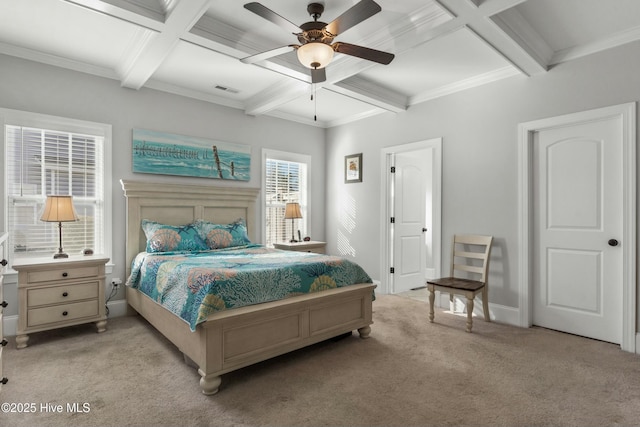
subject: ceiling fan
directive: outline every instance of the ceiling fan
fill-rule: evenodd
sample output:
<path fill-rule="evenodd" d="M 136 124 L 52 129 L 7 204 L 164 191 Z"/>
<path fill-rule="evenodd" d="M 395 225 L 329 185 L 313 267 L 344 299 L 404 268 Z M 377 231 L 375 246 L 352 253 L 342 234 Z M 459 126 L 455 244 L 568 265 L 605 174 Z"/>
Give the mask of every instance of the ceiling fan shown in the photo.
<path fill-rule="evenodd" d="M 334 38 L 340 34 L 381 11 L 381 7 L 374 0 L 362 0 L 328 24 L 318 20 L 325 9 L 322 3 L 311 3 L 306 7 L 313 20 L 298 26 L 257 2 L 248 3 L 243 6 L 250 11 L 296 35 L 300 44 L 293 44 L 264 52 L 241 59 L 243 63 L 253 63 L 296 50 L 299 61 L 310 70 L 312 83 L 318 83 L 326 80 L 326 74 L 325 67 L 332 61 L 334 51 L 386 65 L 392 61 L 395 55 L 385 52 L 365 47 L 342 42 L 333 42 Z"/>

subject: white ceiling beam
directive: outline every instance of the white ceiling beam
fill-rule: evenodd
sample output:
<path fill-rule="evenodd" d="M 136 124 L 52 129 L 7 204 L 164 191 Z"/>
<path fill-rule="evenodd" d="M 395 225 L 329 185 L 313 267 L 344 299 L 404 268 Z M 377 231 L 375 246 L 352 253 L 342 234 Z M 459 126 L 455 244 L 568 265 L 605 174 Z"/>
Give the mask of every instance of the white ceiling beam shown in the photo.
<path fill-rule="evenodd" d="M 182 39 L 196 45 L 239 60 L 250 55 L 266 51 L 273 48 L 273 44 L 267 45 L 263 38 L 250 38 L 246 32 L 205 14 L 198 22 L 189 33 L 184 35 Z M 244 64 L 248 66 L 259 66 L 295 79 L 310 82 L 309 73 L 301 69 L 300 63 L 292 64 L 280 56 L 254 64 Z"/>
<path fill-rule="evenodd" d="M 127 69 L 123 70 L 121 83 L 123 87 L 139 90 L 158 68 L 178 43 L 183 35 L 187 34 L 208 9 L 211 0 L 190 0 L 177 3 L 167 17 L 161 32 L 145 39 L 139 49 L 132 49 L 132 56 L 126 59 Z"/>
<path fill-rule="evenodd" d="M 246 39 L 247 35 L 246 32 L 208 15 L 204 15 L 198 21 L 190 30 L 190 31 L 182 36 L 183 39 L 192 43 L 231 57 L 239 59 L 249 55 L 245 52 L 255 49 L 259 51 L 260 47 L 256 46 L 256 42 Z"/>
<path fill-rule="evenodd" d="M 497 15 L 492 17 L 493 22 L 497 25 L 540 64 L 546 68 L 551 62 L 553 55 L 553 50 L 522 15 L 516 9 L 512 9 L 502 12 L 498 17 Z"/>
<path fill-rule="evenodd" d="M 485 16 L 492 16 L 499 13 L 512 8 L 519 4 L 523 3 L 528 0 L 478 0 L 480 4 L 477 6 Z"/>
<path fill-rule="evenodd" d="M 408 104 L 408 98 L 403 95 L 385 88 L 377 84 L 359 76 L 353 76 L 349 78 L 324 87 L 324 89 L 346 96 L 395 113 L 406 111 Z"/>
<path fill-rule="evenodd" d="M 509 30 L 509 26 L 505 24 L 504 20 L 496 15 L 522 3 L 525 0 L 484 0 L 478 5 L 470 0 L 465 1 L 455 0 L 438 0 L 441 5 L 446 8 L 455 16 L 454 22 L 469 28 L 507 60 L 526 75 L 530 76 L 547 72 L 548 64 L 543 56 L 534 54 L 529 44 L 523 43 L 523 39 L 519 37 L 514 37 L 515 33 Z"/>
<path fill-rule="evenodd" d="M 304 95 L 309 93 L 309 85 L 303 82 L 294 80 L 290 80 L 279 85 L 275 85 L 248 100 L 245 106 L 245 113 L 249 115 L 262 115 Z"/>
<path fill-rule="evenodd" d="M 338 69 L 331 64 L 327 69 L 327 81 L 316 84 L 316 89 L 324 89 L 350 97 L 388 111 L 398 112 L 406 110 L 408 100 L 405 96 L 375 84 L 365 79 L 356 76 L 360 71 L 374 65 L 359 60 L 357 69 L 351 69 L 351 73 L 337 73 Z M 265 114 L 301 96 L 310 93 L 309 73 L 305 73 L 305 80 L 289 80 L 278 86 L 277 89 L 269 88 L 248 100 L 245 112 L 252 115 Z M 289 69 L 288 75 L 294 70 Z M 270 62 L 270 66 L 275 65 Z"/>
<path fill-rule="evenodd" d="M 155 31 L 161 31 L 164 26 L 165 14 L 160 10 L 155 10 L 151 8 L 144 8 L 135 4 L 122 0 L 64 0 L 68 2 L 124 21 L 133 23 L 139 26 Z"/>

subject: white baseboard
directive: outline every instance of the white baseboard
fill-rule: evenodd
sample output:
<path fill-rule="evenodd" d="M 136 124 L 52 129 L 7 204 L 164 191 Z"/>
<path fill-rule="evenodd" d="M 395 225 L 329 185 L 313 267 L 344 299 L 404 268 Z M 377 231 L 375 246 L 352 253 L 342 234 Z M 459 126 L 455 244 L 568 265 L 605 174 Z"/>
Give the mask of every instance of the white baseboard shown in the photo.
<path fill-rule="evenodd" d="M 517 308 L 491 303 L 489 309 L 491 320 L 494 321 L 514 326 L 519 326 L 519 309 Z M 436 297 L 436 303 L 439 308 L 450 309 L 449 294 L 445 293 L 440 293 L 439 297 Z M 483 317 L 483 308 L 481 299 L 476 298 L 474 302 L 474 314 Z M 456 296 L 453 301 L 455 305 L 454 310 L 464 312 L 466 305 L 463 301 Z"/>
<path fill-rule="evenodd" d="M 127 309 L 128 306 L 126 300 L 117 300 L 108 303 L 107 306 L 109 308 L 109 312 L 108 319 L 116 317 L 125 316 L 128 314 Z M 17 332 L 18 315 L 13 315 L 11 316 L 3 316 L 3 332 L 4 336 L 15 336 Z"/>
<path fill-rule="evenodd" d="M 120 317 L 128 315 L 128 305 L 126 300 L 122 299 L 123 300 L 110 301 L 107 305 L 109 312 L 108 318 Z"/>
<path fill-rule="evenodd" d="M 520 315 L 518 308 L 511 307 L 490 303 L 490 312 L 491 320 L 497 322 L 519 327 Z M 436 299 L 436 305 L 441 308 L 450 309 L 449 294 L 441 293 Z M 480 300 L 476 299 L 474 303 L 474 314 L 483 317 L 482 303 Z M 636 333 L 635 338 L 635 348 L 633 352 L 640 355 L 640 333 Z M 465 305 L 463 301 L 456 298 L 454 310 L 463 311 L 465 307 Z"/>

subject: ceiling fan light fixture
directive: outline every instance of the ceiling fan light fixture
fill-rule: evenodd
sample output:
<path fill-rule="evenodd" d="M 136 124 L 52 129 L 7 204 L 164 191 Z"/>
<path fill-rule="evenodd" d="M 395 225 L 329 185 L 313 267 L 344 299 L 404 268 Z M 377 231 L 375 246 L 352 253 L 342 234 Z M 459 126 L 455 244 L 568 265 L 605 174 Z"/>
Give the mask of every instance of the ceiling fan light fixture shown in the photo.
<path fill-rule="evenodd" d="M 333 58 L 334 52 L 333 48 L 329 45 L 321 42 L 310 42 L 300 46 L 297 50 L 297 56 L 302 65 L 311 69 L 316 69 L 323 68 L 329 64 Z"/>

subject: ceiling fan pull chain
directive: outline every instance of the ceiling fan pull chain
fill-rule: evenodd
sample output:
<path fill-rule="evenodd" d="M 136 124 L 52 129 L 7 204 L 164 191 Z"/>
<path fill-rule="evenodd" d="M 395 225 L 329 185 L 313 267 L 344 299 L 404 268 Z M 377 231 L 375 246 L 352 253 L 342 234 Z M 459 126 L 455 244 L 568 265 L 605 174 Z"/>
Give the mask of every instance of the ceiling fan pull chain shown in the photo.
<path fill-rule="evenodd" d="M 317 85 L 313 84 L 313 89 L 311 97 L 314 102 L 314 121 L 317 121 L 317 101 L 316 90 L 316 86 Z"/>

